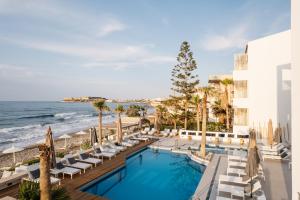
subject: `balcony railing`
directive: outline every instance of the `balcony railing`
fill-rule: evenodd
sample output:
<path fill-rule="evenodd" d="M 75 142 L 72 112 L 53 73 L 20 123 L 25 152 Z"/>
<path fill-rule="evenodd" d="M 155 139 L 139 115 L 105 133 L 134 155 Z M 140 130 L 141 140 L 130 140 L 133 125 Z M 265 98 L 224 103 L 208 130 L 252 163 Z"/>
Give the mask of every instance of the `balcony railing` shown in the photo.
<path fill-rule="evenodd" d="M 244 54 L 235 54 L 234 57 L 234 69 L 237 70 L 247 70 L 248 66 L 248 55 L 243 53 Z"/>

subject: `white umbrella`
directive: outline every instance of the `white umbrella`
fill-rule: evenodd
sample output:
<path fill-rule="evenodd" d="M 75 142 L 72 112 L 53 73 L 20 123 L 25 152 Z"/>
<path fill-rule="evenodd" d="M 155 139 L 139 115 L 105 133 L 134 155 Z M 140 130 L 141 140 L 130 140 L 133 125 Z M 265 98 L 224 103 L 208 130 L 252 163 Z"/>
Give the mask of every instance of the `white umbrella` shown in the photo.
<path fill-rule="evenodd" d="M 13 153 L 14 164 L 16 161 L 15 153 L 21 151 L 25 149 L 20 147 L 15 147 L 14 144 L 12 147 L 7 149 L 3 151 L 4 154 Z"/>
<path fill-rule="evenodd" d="M 65 149 L 67 146 L 67 139 L 70 139 L 72 137 L 67 134 L 64 134 L 59 137 L 61 139 L 65 139 Z"/>
<path fill-rule="evenodd" d="M 81 132 L 77 132 L 76 135 L 84 135 L 88 134 L 88 133 L 84 131 L 79 131 Z"/>

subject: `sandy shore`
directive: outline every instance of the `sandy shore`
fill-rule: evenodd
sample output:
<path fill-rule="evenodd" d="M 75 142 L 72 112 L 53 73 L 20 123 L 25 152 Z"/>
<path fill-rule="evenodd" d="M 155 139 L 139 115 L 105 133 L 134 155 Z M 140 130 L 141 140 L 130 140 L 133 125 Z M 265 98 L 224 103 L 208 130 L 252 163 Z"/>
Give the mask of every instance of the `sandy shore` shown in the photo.
<path fill-rule="evenodd" d="M 89 130 L 83 130 L 88 133 L 84 135 L 78 135 L 75 133 L 70 133 L 71 138 L 67 140 L 67 144 L 71 146 L 71 147 L 66 150 L 64 148 L 65 143 L 65 139 L 54 139 L 54 143 L 56 152 L 70 152 L 72 153 L 80 149 L 80 145 L 83 141 L 88 140 L 90 140 L 90 137 Z M 17 152 L 15 153 L 16 157 L 16 163 L 25 162 L 34 158 L 34 157 L 38 157 L 39 153 L 38 146 L 38 144 L 33 144 L 33 145 L 26 147 L 23 151 Z M 13 154 L 4 154 L 0 152 L 0 169 L 4 167 L 8 167 L 12 166 L 13 160 Z M 104 124 L 103 128 L 107 129 L 111 128 L 112 130 L 117 125 L 113 123 L 110 124 Z M 137 126 L 136 124 L 134 125 L 123 124 L 123 129 L 125 128 Z M 104 134 L 106 134 L 110 133 L 109 130 L 104 130 Z"/>

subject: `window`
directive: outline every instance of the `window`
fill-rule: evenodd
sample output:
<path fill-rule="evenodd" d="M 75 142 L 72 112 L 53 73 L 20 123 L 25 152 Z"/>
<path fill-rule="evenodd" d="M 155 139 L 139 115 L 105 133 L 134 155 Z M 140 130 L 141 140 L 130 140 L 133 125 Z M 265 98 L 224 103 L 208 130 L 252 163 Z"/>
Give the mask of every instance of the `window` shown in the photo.
<path fill-rule="evenodd" d="M 248 109 L 246 108 L 238 108 L 234 109 L 234 125 L 243 126 L 247 126 L 248 124 Z"/>
<path fill-rule="evenodd" d="M 181 132 L 181 135 L 186 135 L 186 132 Z"/>
<path fill-rule="evenodd" d="M 228 134 L 228 138 L 234 138 L 234 134 Z"/>
<path fill-rule="evenodd" d="M 237 70 L 247 70 L 248 66 L 248 55 L 246 54 L 238 54 L 234 55 L 234 69 Z"/>
<path fill-rule="evenodd" d="M 238 81 L 234 81 L 234 97 L 237 98 L 247 98 L 247 81 L 245 80 L 240 80 Z"/>

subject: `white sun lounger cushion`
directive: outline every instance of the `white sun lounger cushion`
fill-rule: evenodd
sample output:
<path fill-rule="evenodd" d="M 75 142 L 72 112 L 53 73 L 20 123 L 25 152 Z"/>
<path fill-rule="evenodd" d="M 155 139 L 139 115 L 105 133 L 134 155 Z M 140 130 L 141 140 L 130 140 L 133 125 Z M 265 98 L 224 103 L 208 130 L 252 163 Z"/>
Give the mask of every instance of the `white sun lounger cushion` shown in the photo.
<path fill-rule="evenodd" d="M 234 196 L 236 196 L 244 198 L 244 187 L 234 186 L 223 184 L 219 184 L 218 187 L 218 191 L 220 192 L 224 192 L 231 193 L 231 197 Z"/>

